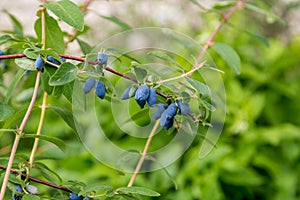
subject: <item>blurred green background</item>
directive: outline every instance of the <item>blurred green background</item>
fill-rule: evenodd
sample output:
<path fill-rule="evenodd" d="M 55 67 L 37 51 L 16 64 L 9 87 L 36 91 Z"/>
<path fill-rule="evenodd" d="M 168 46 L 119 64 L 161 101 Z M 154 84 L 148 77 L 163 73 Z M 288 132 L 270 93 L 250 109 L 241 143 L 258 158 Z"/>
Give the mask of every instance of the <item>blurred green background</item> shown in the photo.
<path fill-rule="evenodd" d="M 218 34 L 215 41 L 225 43 L 233 47 L 241 57 L 242 71 L 241 75 L 236 75 L 218 55 L 210 49 L 209 53 L 218 67 L 225 72 L 222 76 L 226 91 L 227 112 L 224 130 L 215 148 L 209 155 L 202 159 L 197 158 L 203 138 L 197 135 L 192 145 L 180 159 L 166 168 L 178 186 L 177 191 L 171 178 L 162 170 L 138 175 L 135 185 L 148 187 L 159 192 L 162 196 L 155 199 L 184 199 L 188 200 L 205 199 L 211 200 L 223 199 L 265 199 L 288 200 L 300 199 L 300 39 L 300 34 L 297 29 L 300 25 L 294 18 L 299 17 L 299 1 L 266 1 L 263 5 L 263 14 L 246 8 L 233 14 L 229 21 Z M 205 42 L 218 23 L 222 12 L 226 11 L 227 7 L 218 2 L 216 10 L 205 11 L 191 1 L 166 1 L 170 4 L 154 1 L 150 6 L 154 13 L 166 12 L 164 17 L 157 18 L 151 12 L 146 15 L 140 2 L 114 1 L 96 1 L 92 9 L 101 14 L 96 5 L 104 4 L 111 9 L 102 11 L 121 19 L 132 27 L 161 26 L 177 30 L 186 34 L 200 43 Z M 78 138 L 64 122 L 53 111 L 47 111 L 44 130 L 48 135 L 59 137 L 66 142 L 67 147 L 65 153 L 46 142 L 42 142 L 38 156 L 44 164 L 61 176 L 64 181 L 71 179 L 88 183 L 96 182 L 119 187 L 127 185 L 131 174 L 121 174 L 97 161 L 86 150 Z M 80 38 L 92 44 L 109 35 L 122 31 L 122 28 L 99 17 L 94 21 L 87 15 L 92 30 Z M 19 111 L 21 120 L 28 96 L 25 92 L 19 93 L 25 89 L 32 87 L 34 76 L 33 72 L 23 80 L 22 85 L 18 88 L 12 101 L 15 109 Z M 13 135 L 2 134 L 0 140 L 0 163 L 6 166 L 7 159 L 13 140 Z M 24 161 L 29 154 L 33 140 L 22 140 L 18 153 L 17 160 Z M 24 132 L 34 133 L 36 129 L 40 111 L 36 107 Z M 15 73 L 15 69 L 9 67 L 8 71 L 1 71 L 1 78 L 3 85 L 1 95 L 5 94 L 3 90 Z M 64 98 L 49 97 L 49 104 L 70 107 Z M 115 140 L 130 146 L 131 139 L 123 135 L 110 136 Z M 61 192 L 36 184 L 42 192 L 53 195 Z M 108 136 L 113 134 L 114 129 L 109 123 L 112 116 L 108 114 L 104 116 L 107 123 Z M 12 121 L 10 127 L 15 127 L 21 121 Z M 75 45 L 69 52 L 80 52 Z M 122 3 L 126 6 L 122 9 L 112 9 L 117 6 L 122 7 Z M 22 13 L 14 13 L 18 18 L 22 18 Z M 139 145 L 136 150 L 141 150 L 143 144 Z M 36 172 L 37 177 L 41 177 L 40 172 Z M 101 26 L 94 26 L 101 23 L 106 24 Z M 40 97 L 37 103 L 42 103 Z M 36 175 L 33 169 L 32 176 Z M 56 158 L 54 160 L 44 158 Z"/>

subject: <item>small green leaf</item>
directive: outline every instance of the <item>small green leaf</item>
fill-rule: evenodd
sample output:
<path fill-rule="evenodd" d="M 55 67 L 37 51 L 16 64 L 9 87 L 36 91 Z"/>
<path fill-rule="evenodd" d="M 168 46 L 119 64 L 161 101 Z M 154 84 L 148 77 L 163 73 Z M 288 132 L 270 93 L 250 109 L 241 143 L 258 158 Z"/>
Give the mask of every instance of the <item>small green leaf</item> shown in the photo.
<path fill-rule="evenodd" d="M 102 16 L 104 15 L 100 16 L 105 19 L 114 23 L 120 27 L 125 31 L 131 29 L 132 29 L 129 25 L 121 20 L 114 16 Z"/>
<path fill-rule="evenodd" d="M 48 3 L 44 6 L 48 9 L 53 12 L 56 16 L 60 18 L 65 22 L 76 29 L 80 31 L 83 31 L 84 27 L 84 20 L 83 15 L 79 8 L 76 4 L 71 1 L 67 0 L 60 0 L 62 1 Z"/>
<path fill-rule="evenodd" d="M 47 177 L 47 179 L 54 180 L 52 177 L 53 174 L 55 177 L 59 182 L 60 183 L 62 183 L 62 179 L 61 178 L 55 171 L 51 169 L 46 165 L 44 163 L 38 162 L 34 162 L 35 169 L 39 169 L 42 173 L 43 174 L 47 174 L 48 179 Z"/>
<path fill-rule="evenodd" d="M 24 50 L 24 54 L 25 54 L 27 58 L 34 59 L 35 59 L 39 56 L 35 51 L 35 49 L 31 48 L 27 48 Z"/>
<path fill-rule="evenodd" d="M 148 53 L 148 55 L 153 56 L 162 60 L 166 61 L 168 63 L 172 64 L 178 68 L 179 70 L 183 70 L 183 68 L 171 57 L 165 53 L 160 51 L 152 51 Z"/>
<path fill-rule="evenodd" d="M 143 83 L 144 81 L 145 76 L 146 78 L 147 73 L 148 72 L 144 69 L 137 67 L 133 67 L 134 72 L 136 75 L 136 79 L 137 77 L 138 82 Z"/>
<path fill-rule="evenodd" d="M 233 48 L 226 44 L 222 43 L 215 43 L 212 47 L 226 62 L 237 74 L 240 74 L 241 70 L 241 63 L 239 55 L 236 52 Z"/>
<path fill-rule="evenodd" d="M 15 63 L 21 68 L 27 70 L 36 70 L 35 68 L 34 61 L 27 58 L 21 58 L 19 59 L 15 59 Z"/>
<path fill-rule="evenodd" d="M 0 103 L 0 121 L 3 121 L 9 118 L 14 112 L 14 111 L 11 107 L 6 104 Z"/>
<path fill-rule="evenodd" d="M 63 151 L 65 150 L 65 145 L 64 141 L 58 138 L 44 135 L 29 134 L 25 134 L 24 133 L 23 138 L 38 138 L 42 140 L 44 140 L 50 142 L 54 144 L 58 147 Z"/>
<path fill-rule="evenodd" d="M 22 196 L 22 200 L 40 200 L 40 197 L 36 195 L 28 194 L 26 194 Z"/>
<path fill-rule="evenodd" d="M 12 82 L 10 84 L 9 89 L 8 87 L 7 92 L 4 102 L 6 104 L 8 103 L 13 91 L 14 91 L 14 90 L 18 83 L 24 75 L 26 72 L 26 70 L 22 69 L 20 69 L 14 76 L 14 78 Z M 17 58 L 16 60 L 18 60 Z"/>
<path fill-rule="evenodd" d="M 116 189 L 117 192 L 121 192 L 133 194 L 137 194 L 145 196 L 159 196 L 161 195 L 157 192 L 146 188 L 140 187 L 123 187 Z"/>
<path fill-rule="evenodd" d="M 50 108 L 54 110 L 67 124 L 68 126 L 74 130 L 75 133 L 77 129 L 76 128 L 74 118 L 72 112 L 71 112 L 68 110 L 64 108 L 56 106 L 50 106 Z"/>
<path fill-rule="evenodd" d="M 10 19 L 13 24 L 14 32 L 19 35 L 22 36 L 23 36 L 23 28 L 21 24 L 14 15 L 10 14 L 8 11 L 4 10 L 4 12 L 8 15 Z"/>
<path fill-rule="evenodd" d="M 58 53 L 64 53 L 65 48 L 63 36 L 63 33 L 60 28 L 56 20 L 52 17 L 47 14 L 45 14 L 45 22 L 46 26 L 45 33 L 46 37 L 45 38 L 45 48 L 50 48 Z M 42 29 L 41 20 L 40 18 L 36 20 L 34 27 L 36 34 L 37 35 L 39 40 L 41 41 L 42 35 Z"/>
<path fill-rule="evenodd" d="M 97 191 L 101 190 L 101 193 L 104 193 L 105 192 L 113 189 L 113 187 L 107 185 L 99 184 L 90 184 L 92 185 L 88 185 L 81 190 L 78 194 L 80 197 L 80 195 L 85 196 L 89 194 L 98 194 Z"/>
<path fill-rule="evenodd" d="M 210 96 L 211 92 L 208 86 L 197 80 L 191 78 L 187 78 L 186 76 L 185 80 L 195 89 L 205 97 L 206 97 Z"/>
<path fill-rule="evenodd" d="M 53 86 L 64 85 L 64 84 L 72 82 L 74 80 L 75 80 L 77 73 L 77 67 L 74 65 L 68 62 L 65 62 L 60 66 L 50 79 L 49 81 L 49 85 Z"/>
<path fill-rule="evenodd" d="M 89 44 L 84 41 L 77 38 L 76 39 L 84 55 L 85 54 L 91 53 L 92 49 L 92 48 Z"/>
<path fill-rule="evenodd" d="M 70 103 L 72 104 L 72 100 L 73 92 L 74 81 L 72 82 L 71 82 L 67 84 L 64 85 L 63 90 L 63 94 Z"/>

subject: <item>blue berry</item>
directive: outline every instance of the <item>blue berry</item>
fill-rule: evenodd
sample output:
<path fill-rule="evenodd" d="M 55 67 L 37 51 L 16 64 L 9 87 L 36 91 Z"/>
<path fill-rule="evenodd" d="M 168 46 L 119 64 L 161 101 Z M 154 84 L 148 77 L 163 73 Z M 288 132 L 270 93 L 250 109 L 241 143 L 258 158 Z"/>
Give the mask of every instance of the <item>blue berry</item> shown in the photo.
<path fill-rule="evenodd" d="M 156 104 L 156 93 L 155 89 L 151 88 L 149 90 L 149 96 L 147 100 L 149 106 L 152 107 Z"/>
<path fill-rule="evenodd" d="M 21 200 L 22 198 L 22 196 L 18 196 L 18 195 L 13 193 L 12 196 L 12 200 Z M 15 188 L 16 191 L 22 193 L 23 191 L 20 185 L 17 185 Z"/>
<path fill-rule="evenodd" d="M 90 92 L 94 87 L 96 83 L 96 80 L 93 78 L 88 78 L 85 83 L 83 87 L 84 93 L 86 94 Z"/>
<path fill-rule="evenodd" d="M 61 62 L 57 60 L 53 57 L 52 56 L 48 56 L 46 57 L 47 61 L 54 63 L 52 64 L 60 65 L 61 63 Z M 65 63 L 65 59 L 60 57 L 63 63 L 64 61 Z"/>
<path fill-rule="evenodd" d="M 86 197 L 84 198 L 82 199 L 84 200 L 91 200 L 87 197 Z"/>
<path fill-rule="evenodd" d="M 0 56 L 5 55 L 5 52 L 1 50 L 0 51 Z"/>
<path fill-rule="evenodd" d="M 37 195 L 40 194 L 40 193 L 37 187 L 36 187 L 32 185 L 26 185 L 25 187 L 27 191 L 31 194 Z"/>
<path fill-rule="evenodd" d="M 129 86 L 124 92 L 122 95 L 121 99 L 124 100 L 129 99 L 130 98 L 129 93 L 132 87 L 133 86 Z"/>
<path fill-rule="evenodd" d="M 97 55 L 97 60 L 100 65 L 104 65 L 107 64 L 108 59 L 108 55 L 102 52 Z"/>
<path fill-rule="evenodd" d="M 163 111 L 162 116 L 161 114 L 160 125 L 163 127 L 167 130 L 172 127 L 174 122 L 174 118 L 177 112 L 178 108 L 175 103 L 171 103 L 165 111 Z"/>
<path fill-rule="evenodd" d="M 35 63 L 35 67 L 37 70 L 41 70 L 43 67 L 44 63 L 43 59 L 39 56 L 36 60 Z"/>
<path fill-rule="evenodd" d="M 188 104 L 184 103 L 182 103 L 182 100 L 179 100 L 178 102 L 178 106 L 181 114 L 185 115 L 190 113 L 190 108 Z"/>
<path fill-rule="evenodd" d="M 144 107 L 149 96 L 149 87 L 147 85 L 143 85 L 141 86 L 140 86 L 137 90 L 135 94 L 135 99 L 138 104 L 139 104 L 140 108 L 144 108 Z"/>
<path fill-rule="evenodd" d="M 165 111 L 166 107 L 166 105 L 161 103 L 157 104 L 157 110 L 154 112 L 153 117 L 156 121 L 158 119 L 161 118 L 162 113 Z"/>
<path fill-rule="evenodd" d="M 78 196 L 78 195 L 74 193 L 70 193 L 69 196 L 69 200 L 83 200 L 83 197 L 82 196 Z"/>
<path fill-rule="evenodd" d="M 103 99 L 105 96 L 105 86 L 102 82 L 98 81 L 96 81 L 95 91 L 97 96 L 101 99 Z"/>

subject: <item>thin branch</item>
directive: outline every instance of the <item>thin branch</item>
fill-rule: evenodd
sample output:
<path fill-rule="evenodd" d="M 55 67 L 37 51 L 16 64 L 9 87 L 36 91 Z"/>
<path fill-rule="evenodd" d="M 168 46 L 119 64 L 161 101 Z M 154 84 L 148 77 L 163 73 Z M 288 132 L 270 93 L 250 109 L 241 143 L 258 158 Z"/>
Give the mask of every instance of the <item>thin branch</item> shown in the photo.
<path fill-rule="evenodd" d="M 31 176 L 27 176 L 24 172 L 24 174 L 21 174 L 21 178 L 28 178 L 28 180 L 30 180 L 34 182 L 40 183 L 41 184 L 46 185 L 50 187 L 54 188 L 68 192 L 73 192 L 70 189 L 62 186 L 59 186 L 55 184 L 45 181 L 41 180 Z M 11 168 L 10 172 L 16 175 L 19 175 L 19 172 L 16 171 L 18 170 L 12 169 Z M 3 166 L 0 165 L 0 169 L 7 170 L 7 167 Z"/>
<path fill-rule="evenodd" d="M 143 164 L 147 154 L 149 148 L 153 137 L 159 125 L 160 121 L 159 119 L 158 119 L 153 127 L 149 136 L 146 143 L 143 151 L 137 165 L 131 178 L 127 186 L 127 187 L 131 187 L 133 184 Z"/>

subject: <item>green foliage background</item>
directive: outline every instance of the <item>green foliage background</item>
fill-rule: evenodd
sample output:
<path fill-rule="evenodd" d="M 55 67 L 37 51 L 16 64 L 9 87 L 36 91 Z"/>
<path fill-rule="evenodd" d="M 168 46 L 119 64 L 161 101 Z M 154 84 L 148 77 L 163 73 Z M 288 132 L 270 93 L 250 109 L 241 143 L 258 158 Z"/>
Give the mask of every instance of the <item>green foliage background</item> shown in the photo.
<path fill-rule="evenodd" d="M 227 99 L 227 115 L 224 129 L 215 149 L 206 158 L 198 159 L 199 148 L 204 138 L 197 136 L 193 144 L 182 157 L 166 169 L 171 175 L 178 186 L 177 191 L 169 176 L 162 170 L 139 175 L 134 185 L 147 187 L 159 192 L 162 196 L 154 199 L 184 199 L 188 200 L 201 199 L 286 199 L 291 200 L 300 198 L 300 103 L 300 34 L 289 35 L 289 28 L 279 20 L 271 21 L 266 20 L 265 15 L 246 9 L 235 13 L 218 35 L 215 41 L 228 44 L 238 52 L 242 63 L 242 71 L 240 75 L 236 75 L 227 65 L 222 58 L 211 49 L 209 53 L 218 67 L 226 73 L 222 75 L 224 81 Z M 122 174 L 100 163 L 92 157 L 69 127 L 49 108 L 46 115 L 46 122 L 43 129 L 47 135 L 58 137 L 66 142 L 65 152 L 46 142 L 42 142 L 37 157 L 52 170 L 59 174 L 64 181 L 71 179 L 84 182 L 88 184 L 96 182 L 119 187 L 126 186 L 131 174 Z M 20 123 L 30 95 L 26 89 L 31 88 L 36 74 L 32 73 L 24 79 L 13 95 L 12 103 L 21 116 L 10 123 L 10 127 L 16 127 Z M 185 29 L 172 25 L 174 29 L 184 32 L 196 40 L 200 40 L 213 31 L 219 18 L 218 12 L 209 12 L 199 13 L 199 18 L 203 19 L 202 30 Z M 124 147 L 132 147 L 134 142 L 136 150 L 141 150 L 144 143 L 137 143 L 121 133 L 114 135 L 114 128 L 110 123 L 112 115 L 101 115 L 103 123 L 107 123 L 107 133 L 111 138 Z M 5 166 L 14 135 L 6 133 L 0 135 L 0 163 Z M 25 138 L 21 142 L 17 157 L 19 161 L 27 160 L 33 141 Z M 35 133 L 39 116 L 39 110 L 36 106 L 33 112 L 25 131 L 29 133 Z M 1 71 L 1 101 L 7 82 L 6 77 L 13 77 L 16 72 L 15 68 L 11 67 L 8 72 Z M 48 104 L 71 107 L 63 97 L 58 98 L 50 96 Z M 62 192 L 37 184 L 42 193 L 53 195 Z M 136 27 L 149 25 L 137 20 Z M 33 170 L 31 175 L 40 177 L 40 173 Z M 159 139 L 168 141 L 168 135 Z M 102 110 L 108 109 L 103 102 Z M 41 104 L 41 95 L 37 103 Z M 59 180 L 52 178 L 58 184 Z M 186 27 L 193 26 L 186 23 Z M 53 161 L 47 158 L 56 158 Z"/>

